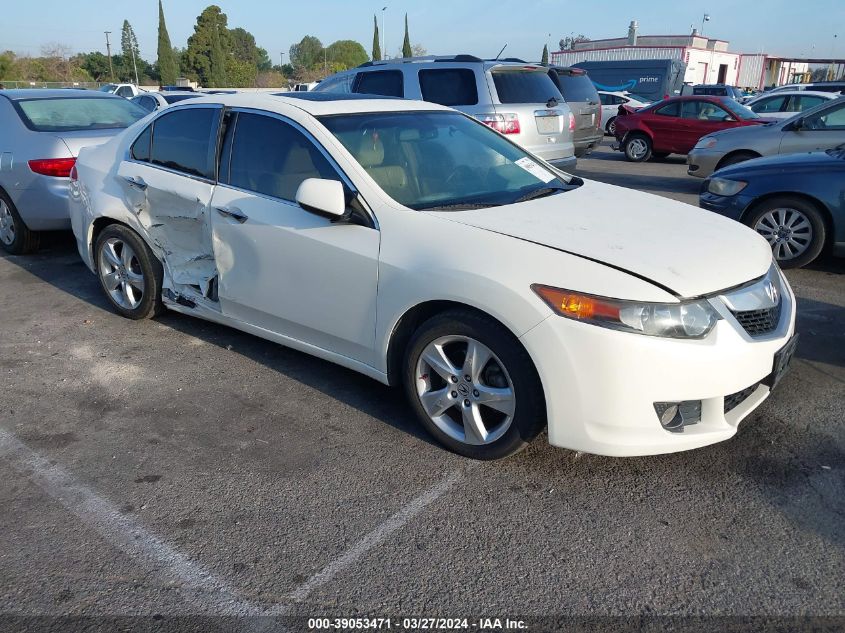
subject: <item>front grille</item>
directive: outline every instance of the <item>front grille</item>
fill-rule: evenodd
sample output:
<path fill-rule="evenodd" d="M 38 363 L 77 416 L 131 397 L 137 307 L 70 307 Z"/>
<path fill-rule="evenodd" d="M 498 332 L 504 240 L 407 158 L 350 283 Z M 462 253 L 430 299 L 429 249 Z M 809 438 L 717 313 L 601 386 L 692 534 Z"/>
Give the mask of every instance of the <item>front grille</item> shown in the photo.
<path fill-rule="evenodd" d="M 750 396 L 756 389 L 759 383 L 738 392 L 729 395 L 724 398 L 724 414 L 728 413 L 738 406 Z"/>
<path fill-rule="evenodd" d="M 779 302 L 777 306 L 762 309 L 732 312 L 740 324 L 750 336 L 760 336 L 772 332 L 778 325 L 781 309 L 782 302 Z"/>

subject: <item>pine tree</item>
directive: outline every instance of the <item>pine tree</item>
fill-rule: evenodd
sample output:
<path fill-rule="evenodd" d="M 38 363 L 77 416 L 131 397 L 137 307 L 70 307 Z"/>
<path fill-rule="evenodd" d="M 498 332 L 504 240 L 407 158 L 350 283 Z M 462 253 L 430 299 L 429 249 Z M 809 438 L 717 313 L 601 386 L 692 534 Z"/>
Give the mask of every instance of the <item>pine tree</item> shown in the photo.
<path fill-rule="evenodd" d="M 161 86 L 175 84 L 178 78 L 179 70 L 178 62 L 174 54 L 166 26 L 164 14 L 161 0 L 159 0 L 159 22 L 158 37 L 157 60 L 160 77 Z"/>
<path fill-rule="evenodd" d="M 382 59 L 381 47 L 380 46 L 379 31 L 377 19 L 374 14 L 374 31 L 372 49 L 372 61 L 378 61 Z"/>
<path fill-rule="evenodd" d="M 133 77 L 137 83 L 137 65 L 140 58 L 139 47 L 135 33 L 128 20 L 124 20 L 121 36 L 121 45 L 123 61 L 124 75 Z"/>
<path fill-rule="evenodd" d="M 410 42 L 408 24 L 408 17 L 406 12 L 405 17 L 405 30 L 403 43 L 402 50 L 402 56 L 406 58 L 413 56 L 413 51 Z"/>
<path fill-rule="evenodd" d="M 210 55 L 209 87 L 221 88 L 227 86 L 226 67 L 226 57 L 221 39 L 220 25 L 214 24 L 212 32 L 212 37 Z"/>
<path fill-rule="evenodd" d="M 542 50 L 541 63 L 544 64 L 548 64 L 549 60 L 549 56 L 548 45 L 544 45 L 543 52 Z"/>

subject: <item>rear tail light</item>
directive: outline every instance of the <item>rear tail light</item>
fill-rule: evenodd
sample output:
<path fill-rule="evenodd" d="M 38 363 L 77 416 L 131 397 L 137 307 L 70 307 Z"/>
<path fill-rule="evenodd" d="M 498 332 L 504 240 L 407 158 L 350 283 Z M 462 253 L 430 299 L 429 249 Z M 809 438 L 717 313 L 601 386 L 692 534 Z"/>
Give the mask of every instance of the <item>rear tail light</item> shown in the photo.
<path fill-rule="evenodd" d="M 576 128 L 576 124 L 574 115 L 570 112 L 568 116 L 569 118 L 569 128 L 570 132 L 574 132 Z"/>
<path fill-rule="evenodd" d="M 38 159 L 28 161 L 30 169 L 35 173 L 47 176 L 58 177 L 69 177 L 75 164 L 76 158 L 58 158 L 54 159 Z"/>
<path fill-rule="evenodd" d="M 477 117 L 479 121 L 503 134 L 519 134 L 521 130 L 518 115 L 515 113 L 505 113 L 503 114 L 482 114 Z"/>
<path fill-rule="evenodd" d="M 71 169 L 69 176 L 72 182 L 76 182 L 78 179 L 78 172 L 76 166 L 74 165 Z"/>

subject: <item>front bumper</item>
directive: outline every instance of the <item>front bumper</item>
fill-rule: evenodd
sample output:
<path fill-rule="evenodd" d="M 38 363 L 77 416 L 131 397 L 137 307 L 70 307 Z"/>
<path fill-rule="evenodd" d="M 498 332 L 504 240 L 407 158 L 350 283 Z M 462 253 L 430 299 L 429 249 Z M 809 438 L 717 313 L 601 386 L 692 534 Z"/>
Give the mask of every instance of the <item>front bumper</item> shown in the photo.
<path fill-rule="evenodd" d="M 720 196 L 710 193 L 706 190 L 701 192 L 699 199 L 699 206 L 703 209 L 740 221 L 745 211 L 754 201 L 754 197 L 742 194 L 731 196 Z"/>
<path fill-rule="evenodd" d="M 612 456 L 651 455 L 693 449 L 728 439 L 736 433 L 739 423 L 768 397 L 770 389 L 763 381 L 772 374 L 775 355 L 793 336 L 795 320 L 794 295 L 782 275 L 783 303 L 779 327 L 771 335 L 752 340 L 722 304 L 717 310 L 724 316 L 704 340 L 683 340 L 659 338 L 611 330 L 553 315 L 524 335 L 521 340 L 536 364 L 546 395 L 549 441 L 552 445 L 590 453 Z M 656 402 L 701 401 L 701 420 L 676 434 L 662 427 L 653 406 Z M 735 407 L 725 413 L 725 398 L 753 387 Z"/>
<path fill-rule="evenodd" d="M 693 149 L 687 156 L 688 174 L 696 177 L 705 178 L 711 175 L 715 172 L 719 162 L 724 157 L 724 153 L 711 150 L 701 149 Z"/>

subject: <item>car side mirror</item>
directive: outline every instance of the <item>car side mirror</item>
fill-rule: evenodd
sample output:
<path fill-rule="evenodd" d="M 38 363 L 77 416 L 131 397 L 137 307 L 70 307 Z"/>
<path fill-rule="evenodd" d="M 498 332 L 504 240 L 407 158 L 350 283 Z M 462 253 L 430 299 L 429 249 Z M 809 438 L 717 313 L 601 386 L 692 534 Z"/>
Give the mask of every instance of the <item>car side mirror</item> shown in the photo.
<path fill-rule="evenodd" d="M 795 120 L 787 125 L 782 129 L 785 131 L 800 131 L 804 129 L 804 121 L 803 117 Z"/>
<path fill-rule="evenodd" d="M 347 213 L 346 197 L 343 184 L 336 180 L 332 180 L 313 178 L 307 178 L 299 185 L 295 197 L 296 202 L 305 210 L 335 220 L 345 218 Z"/>

